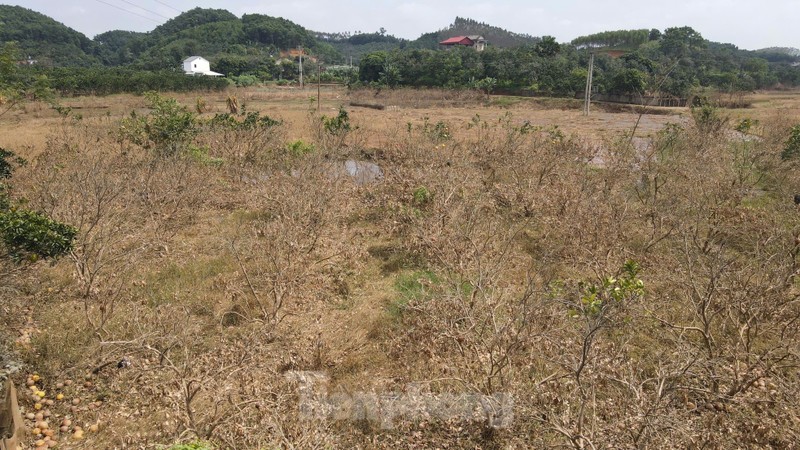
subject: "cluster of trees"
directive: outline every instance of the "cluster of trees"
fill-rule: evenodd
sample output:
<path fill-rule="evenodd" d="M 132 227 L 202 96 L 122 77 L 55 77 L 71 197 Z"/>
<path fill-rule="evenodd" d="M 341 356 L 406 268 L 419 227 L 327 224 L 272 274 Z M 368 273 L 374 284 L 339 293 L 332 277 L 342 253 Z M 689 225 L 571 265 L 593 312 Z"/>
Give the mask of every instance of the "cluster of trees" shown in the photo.
<path fill-rule="evenodd" d="M 800 85 L 800 68 L 794 67 L 787 61 L 772 62 L 760 57 L 759 53 L 739 50 L 733 45 L 708 42 L 696 31 L 689 27 L 668 28 L 662 33 L 658 30 L 639 30 L 602 33 L 577 39 L 570 45 L 560 45 L 552 38 L 546 36 L 534 44 L 505 49 L 491 47 L 480 53 L 468 48 L 456 48 L 449 51 L 414 49 L 375 52 L 365 56 L 360 62 L 360 80 L 365 83 L 382 83 L 390 86 L 439 87 L 455 88 L 473 86 L 483 80 L 496 80 L 495 87 L 501 89 L 524 89 L 547 95 L 573 95 L 584 87 L 590 48 L 597 50 L 594 79 L 599 92 L 618 94 L 642 94 L 655 91 L 678 97 L 685 97 L 698 88 L 706 87 L 732 92 L 772 87 L 779 84 L 794 86 Z M 629 48 L 628 52 L 618 59 L 596 49 L 601 48 Z"/>
<path fill-rule="evenodd" d="M 661 35 L 660 31 L 655 29 L 653 30 L 639 29 L 637 30 L 626 30 L 608 31 L 580 37 L 573 40 L 571 44 L 577 47 L 602 48 L 629 49 L 634 50 L 643 44 L 650 40 L 657 40 Z"/>
<path fill-rule="evenodd" d="M 64 95 L 107 95 L 127 92 L 142 93 L 149 91 L 172 91 L 179 92 L 201 90 L 220 90 L 230 85 L 229 81 L 222 78 L 185 76 L 182 72 L 165 70 L 157 71 L 146 71 L 123 67 L 51 67 L 18 65 L 20 52 L 15 43 L 6 43 L 0 50 L 0 116 L 24 100 L 49 100 L 56 91 Z"/>
<path fill-rule="evenodd" d="M 95 45 L 93 41 L 81 34 L 48 17 L 34 11 L 17 6 L 0 5 L 0 43 L 17 42 L 20 51 L 23 58 L 31 57 L 44 64 L 59 65 L 86 66 L 99 63 L 93 52 Z"/>
<path fill-rule="evenodd" d="M 90 68 L 55 68 L 42 70 L 52 88 L 64 95 L 106 95 L 122 93 L 135 93 L 139 94 L 150 91 L 162 91 L 184 92 L 202 90 L 222 90 L 230 85 L 228 80 L 221 78 L 196 76 L 196 77 L 187 76 L 180 72 L 164 70 L 156 71 L 146 71 L 127 68 L 119 68 L 94 67 Z"/>

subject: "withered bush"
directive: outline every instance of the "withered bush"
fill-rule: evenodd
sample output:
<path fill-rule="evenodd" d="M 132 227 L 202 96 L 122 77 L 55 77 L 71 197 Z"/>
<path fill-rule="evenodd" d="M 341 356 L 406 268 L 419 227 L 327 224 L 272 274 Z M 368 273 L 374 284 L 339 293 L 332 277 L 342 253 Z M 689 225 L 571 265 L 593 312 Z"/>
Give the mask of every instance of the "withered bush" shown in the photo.
<path fill-rule="evenodd" d="M 368 148 L 345 132 L 315 142 L 319 152 L 283 153 L 281 125 L 250 129 L 208 127 L 192 142 L 223 161 L 222 168 L 189 154 L 167 158 L 88 127 L 69 125 L 25 171 L 19 193 L 33 205 L 80 230 L 70 264 L 38 270 L 58 291 L 48 300 L 59 306 L 41 318 L 49 327 L 33 342 L 53 371 L 90 370 L 128 355 L 133 363 L 128 371 L 100 370 L 92 378 L 115 412 L 112 431 L 92 438 L 97 447 L 146 446 L 198 437 L 229 448 L 453 446 L 481 448 L 729 448 L 739 446 L 789 448 L 800 439 L 797 395 L 800 315 L 797 284 L 800 226 L 792 196 L 800 187 L 794 162 L 781 160 L 787 124 L 765 122 L 758 140 L 730 133 L 723 121 L 704 126 L 669 125 L 652 138 L 616 136 L 588 141 L 508 115 L 494 121 L 475 118 L 464 124 L 439 121 L 403 124 L 380 138 L 380 148 Z M 485 421 L 439 421 L 410 417 L 389 431 L 359 416 L 310 420 L 300 414 L 301 399 L 287 372 L 329 371 L 332 394 L 402 395 L 406 385 L 434 394 L 509 394 L 514 398 L 513 421 L 504 429 Z M 380 166 L 384 177 L 360 184 L 342 170 L 342 161 L 358 154 Z M 89 320 L 91 332 L 78 332 L 75 310 Z M 329 131 L 353 131 L 331 121 Z"/>

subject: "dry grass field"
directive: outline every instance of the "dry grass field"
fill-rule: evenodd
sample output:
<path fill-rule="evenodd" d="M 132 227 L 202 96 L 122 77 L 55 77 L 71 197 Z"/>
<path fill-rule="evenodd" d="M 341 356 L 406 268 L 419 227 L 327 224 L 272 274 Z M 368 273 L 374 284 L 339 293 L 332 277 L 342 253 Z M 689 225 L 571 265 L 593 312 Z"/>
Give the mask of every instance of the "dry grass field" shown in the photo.
<path fill-rule="evenodd" d="M 454 125 L 464 125 L 477 114 L 485 121 L 494 121 L 509 113 L 519 122 L 529 121 L 534 125 L 546 127 L 559 126 L 566 133 L 595 139 L 632 129 L 639 115 L 620 107 L 596 105 L 590 117 L 584 117 L 581 113 L 582 102 L 576 100 L 512 97 L 496 97 L 487 105 L 479 94 L 456 94 L 435 90 L 429 92 L 405 90 L 376 92 L 371 90 L 360 91 L 351 95 L 341 88 L 323 87 L 321 94 L 320 113 L 334 115 L 342 104 L 348 107 L 370 145 L 381 145 L 388 138 L 386 134 L 404 130 L 408 122 L 419 125 L 427 118 L 434 123 L 439 121 L 450 122 Z M 288 136 L 299 139 L 312 137 L 308 122 L 309 109 L 316 108 L 317 89 L 248 88 L 232 92 L 247 109 L 285 120 Z M 42 148 L 53 126 L 61 122 L 59 114 L 44 104 L 32 104 L 3 118 L 0 146 L 19 149 L 23 147 Z M 133 111 L 146 111 L 145 99 L 141 96 L 116 95 L 105 97 L 83 97 L 63 99 L 61 103 L 92 123 L 104 123 L 109 120 L 118 120 Z M 227 112 L 226 99 L 229 93 L 219 94 L 173 94 L 182 103 L 194 111 L 199 98 L 207 103 L 206 116 Z M 681 122 L 688 114 L 685 109 L 661 109 L 661 113 L 643 116 L 639 134 L 650 135 L 669 122 Z M 388 106 L 384 111 L 348 106 L 351 101 Z M 790 95 L 780 103 L 782 108 L 794 105 L 796 114 L 797 103 L 790 101 L 794 98 Z M 774 115 L 774 110 L 759 111 L 758 117 Z M 759 96 L 769 104 L 769 96 Z"/>
<path fill-rule="evenodd" d="M 781 159 L 792 126 L 800 124 L 800 92 L 753 94 L 750 108 L 717 111 L 699 120 L 686 108 L 637 111 L 616 105 L 598 105 L 584 118 L 579 100 L 497 97 L 439 91 L 348 91 L 325 86 L 316 105 L 317 90 L 258 89 L 170 96 L 198 115 L 189 134 L 158 135 L 159 121 L 143 96 L 62 99 L 67 115 L 35 103 L 0 118 L 0 145 L 28 159 L 11 180 L 13 197 L 79 229 L 74 251 L 56 262 L 0 266 L 0 317 L 3 356 L 22 365 L 11 377 L 21 389 L 32 449 L 47 437 L 61 448 L 165 448 L 182 443 L 241 449 L 304 448 L 795 448 L 800 439 L 800 289 L 800 214 L 792 199 L 800 190 L 797 161 Z M 247 112 L 281 121 L 244 126 Z M 212 119 L 227 112 L 233 96 L 241 113 L 224 122 Z M 745 134 L 733 130 L 746 117 L 754 124 Z M 383 105 L 383 110 L 350 106 L 350 102 Z"/>

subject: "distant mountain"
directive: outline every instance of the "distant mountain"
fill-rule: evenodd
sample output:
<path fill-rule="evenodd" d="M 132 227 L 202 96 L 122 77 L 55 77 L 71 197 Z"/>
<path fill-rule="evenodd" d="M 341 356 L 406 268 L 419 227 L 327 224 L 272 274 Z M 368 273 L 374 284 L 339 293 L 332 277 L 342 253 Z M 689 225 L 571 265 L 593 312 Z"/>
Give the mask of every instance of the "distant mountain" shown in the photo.
<path fill-rule="evenodd" d="M 26 8 L 18 6 L 0 5 L 0 43 L 15 41 L 23 59 L 29 57 L 36 60 L 45 65 L 66 66 L 86 66 L 98 64 L 99 60 L 94 56 L 95 48 L 95 43 L 83 34 L 64 25 L 47 16 Z"/>

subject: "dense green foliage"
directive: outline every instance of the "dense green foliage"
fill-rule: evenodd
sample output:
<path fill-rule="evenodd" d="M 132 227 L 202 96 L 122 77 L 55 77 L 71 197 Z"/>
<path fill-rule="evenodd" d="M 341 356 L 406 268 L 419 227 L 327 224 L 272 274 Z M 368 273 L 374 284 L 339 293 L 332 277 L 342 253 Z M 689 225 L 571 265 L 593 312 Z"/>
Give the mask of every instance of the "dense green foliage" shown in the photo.
<path fill-rule="evenodd" d="M 650 40 L 650 31 L 645 29 L 629 30 L 607 31 L 577 38 L 572 41 L 572 45 L 579 47 L 602 47 L 620 49 L 635 49 Z"/>
<path fill-rule="evenodd" d="M 74 227 L 58 222 L 41 213 L 24 209 L 11 208 L 0 212 L 0 236 L 8 256 L 17 261 L 25 259 L 33 261 L 40 258 L 55 258 L 69 252 L 72 248 L 72 242 L 77 232 Z"/>
<path fill-rule="evenodd" d="M 4 43 L 0 49 L 0 116 L 2 116 L 23 101 L 27 99 L 50 100 L 53 94 L 50 85 L 50 81 L 45 75 L 22 69 L 18 63 L 19 55 L 16 43 Z"/>
<path fill-rule="evenodd" d="M 153 151 L 157 154 L 164 156 L 174 156 L 188 150 L 192 139 L 199 131 L 196 115 L 183 106 L 179 105 L 175 99 L 163 97 L 153 92 L 146 93 L 147 104 L 151 111 L 147 116 L 140 116 L 133 111 L 129 117 L 123 120 L 120 127 L 120 138 Z"/>
<path fill-rule="evenodd" d="M 84 35 L 40 13 L 18 6 L 0 5 L 0 43 L 17 42 L 22 58 L 31 58 L 40 64 L 51 65 L 86 66 L 99 63 L 94 55 L 95 43 Z"/>
<path fill-rule="evenodd" d="M 42 70 L 42 74 L 46 76 L 52 87 L 63 95 L 107 95 L 121 93 L 135 93 L 139 94 L 149 91 L 160 91 L 183 92 L 201 90 L 221 90 L 229 86 L 229 82 L 222 78 L 194 76 L 187 76 L 181 72 L 170 70 L 147 71 L 128 68 L 116 68 L 95 67 L 91 68 L 57 68 Z"/>
<path fill-rule="evenodd" d="M 327 61 L 338 61 L 341 57 L 330 45 L 316 40 L 305 28 L 286 19 L 259 14 L 244 14 L 241 19 L 224 10 L 195 8 L 174 18 L 142 37 L 130 40 L 119 52 L 133 57 L 134 66 L 152 70 L 178 67 L 187 56 L 202 55 L 211 61 L 213 68 L 218 60 L 235 57 L 275 64 L 282 50 L 304 47 L 308 53 L 323 57 Z M 260 69 L 255 73 L 249 73 L 267 81 L 276 75 L 272 71 Z"/>
<path fill-rule="evenodd" d="M 759 57 L 759 53 L 740 50 L 733 45 L 708 42 L 696 31 L 689 27 L 668 28 L 662 33 L 657 30 L 640 30 L 607 32 L 576 39 L 572 45 L 560 45 L 546 36 L 534 44 L 505 49 L 489 48 L 481 53 L 465 47 L 444 51 L 412 49 L 374 52 L 364 56 L 360 64 L 360 80 L 365 83 L 396 84 L 419 87 L 474 87 L 479 80 L 495 79 L 498 90 L 525 90 L 544 95 L 572 95 L 583 90 L 590 48 L 596 51 L 594 84 L 600 93 L 641 95 L 658 93 L 679 97 L 686 97 L 706 87 L 726 92 L 735 92 L 774 87 L 779 84 L 790 86 L 800 86 L 800 69 L 786 61 L 772 62 Z M 628 49 L 622 57 L 614 58 L 599 48 Z"/>
<path fill-rule="evenodd" d="M 93 40 L 41 14 L 21 7 L 0 5 L 0 43 L 16 42 L 19 50 L 18 60 L 31 60 L 40 72 L 48 68 L 91 66 L 93 70 L 80 71 L 72 77 L 67 71 L 59 71 L 58 76 L 67 76 L 71 80 L 57 81 L 59 89 L 69 93 L 86 93 L 141 92 L 145 90 L 178 90 L 214 88 L 219 87 L 219 82 L 181 82 L 163 72 L 151 77 L 141 71 L 178 70 L 183 60 L 189 56 L 201 55 L 210 60 L 214 69 L 219 61 L 222 65 L 221 71 L 232 76 L 251 75 L 259 81 L 284 78 L 294 80 L 296 71 L 286 67 L 296 63 L 292 58 L 282 60 L 281 51 L 304 46 L 307 53 L 330 63 L 341 62 L 342 56 L 330 44 L 316 39 L 303 27 L 285 19 L 258 14 L 245 14 L 241 19 L 226 10 L 195 8 L 169 20 L 148 33 L 113 30 L 97 35 Z M 141 72 L 97 71 L 93 69 L 102 66 L 111 67 L 125 66 Z M 116 87 L 122 76 L 134 78 L 134 86 L 128 89 Z M 105 77 L 109 77 L 94 88 L 88 85 Z M 158 77 L 170 78 L 163 83 L 156 82 Z"/>
<path fill-rule="evenodd" d="M 111 66 L 118 66 L 132 63 L 135 59 L 130 47 L 135 43 L 143 39 L 146 35 L 146 33 L 118 30 L 113 30 L 95 36 L 94 40 L 97 44 L 96 51 L 97 56 L 104 65 Z"/>
<path fill-rule="evenodd" d="M 11 177 L 16 166 L 24 164 L 24 160 L 16 156 L 13 152 L 0 148 L 0 257 L 10 259 L 15 262 L 30 261 L 35 261 L 41 258 L 55 258 L 69 252 L 72 248 L 72 244 L 77 232 L 74 227 L 58 222 L 41 213 L 23 208 L 14 204 L 9 197 L 10 188 L 5 181 Z"/>
<path fill-rule="evenodd" d="M 155 28 L 151 34 L 155 36 L 167 36 L 197 27 L 215 23 L 234 21 L 238 18 L 228 11 L 220 9 L 203 9 L 198 7 L 183 13 L 171 19 Z"/>
<path fill-rule="evenodd" d="M 782 153 L 782 159 L 797 159 L 800 155 L 800 123 L 791 129 L 789 137 L 785 143 L 784 149 Z"/>

